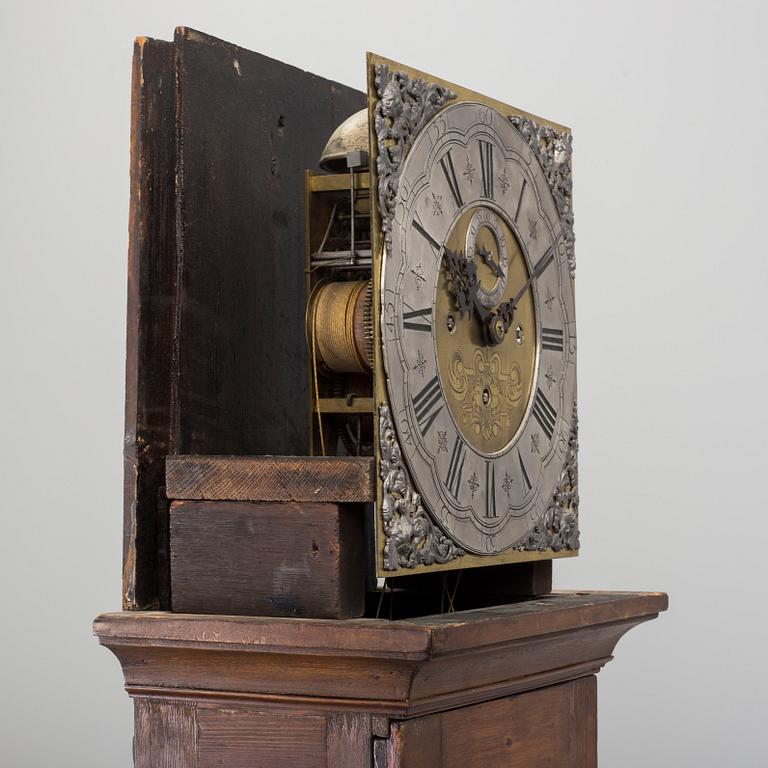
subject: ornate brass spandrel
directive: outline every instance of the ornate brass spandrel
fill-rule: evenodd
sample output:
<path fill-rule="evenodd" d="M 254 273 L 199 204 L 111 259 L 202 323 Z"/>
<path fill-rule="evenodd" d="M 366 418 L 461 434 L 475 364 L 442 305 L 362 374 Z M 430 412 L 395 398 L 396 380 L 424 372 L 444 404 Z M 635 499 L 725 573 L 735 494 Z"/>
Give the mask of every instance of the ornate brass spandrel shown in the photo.
<path fill-rule="evenodd" d="M 539 122 L 529 117 L 516 115 L 509 117 L 510 122 L 517 128 L 526 140 L 541 166 L 546 180 L 551 190 L 561 221 L 565 237 L 566 250 L 571 278 L 575 278 L 575 250 L 574 219 L 572 203 L 572 134 Z"/>
<path fill-rule="evenodd" d="M 404 462 L 401 449 L 390 414 L 389 406 L 381 405 L 379 411 L 380 467 L 383 494 L 382 503 L 382 520 L 385 539 L 383 550 L 383 570 L 388 571 L 447 563 L 464 555 L 464 551 L 440 530 L 421 504 L 421 497 L 416 491 Z"/>
<path fill-rule="evenodd" d="M 416 136 L 428 121 L 448 102 L 456 98 L 456 94 L 449 88 L 417 78 L 413 78 L 403 71 L 392 71 L 384 63 L 375 66 L 375 83 L 379 99 L 375 112 L 375 128 L 378 150 L 377 160 L 379 208 L 386 249 L 390 248 L 392 220 L 402 165 Z"/>
<path fill-rule="evenodd" d="M 549 550 L 559 552 L 565 550 L 577 552 L 580 546 L 578 513 L 579 509 L 578 476 L 578 423 L 577 406 L 575 401 L 565 461 L 558 481 L 555 486 L 546 510 L 526 535 L 513 548 L 520 551 Z"/>

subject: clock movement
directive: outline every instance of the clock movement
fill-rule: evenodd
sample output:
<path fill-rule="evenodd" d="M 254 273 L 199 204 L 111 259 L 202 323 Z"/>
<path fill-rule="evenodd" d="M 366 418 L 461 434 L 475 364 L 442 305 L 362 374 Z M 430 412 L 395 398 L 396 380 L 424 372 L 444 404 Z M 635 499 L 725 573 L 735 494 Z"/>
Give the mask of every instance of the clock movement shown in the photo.
<path fill-rule="evenodd" d="M 310 401 L 313 454 L 376 457 L 377 485 L 373 517 L 376 573 L 379 577 L 568 556 L 579 551 L 573 216 L 571 198 L 571 136 L 568 129 L 381 57 L 368 55 L 368 107 L 348 118 L 331 136 L 320 160 L 325 173 L 306 173 L 308 295 L 306 325 L 311 370 Z"/>
<path fill-rule="evenodd" d="M 570 131 L 563 126 L 377 55 L 366 56 L 366 94 L 186 29 L 173 44 L 148 48 L 156 81 L 137 89 L 133 129 L 139 150 L 133 175 L 127 378 L 124 604 L 192 612 L 347 618 L 378 614 L 396 601 L 394 613 L 442 611 L 551 592 L 552 559 L 579 553 L 574 257 Z"/>

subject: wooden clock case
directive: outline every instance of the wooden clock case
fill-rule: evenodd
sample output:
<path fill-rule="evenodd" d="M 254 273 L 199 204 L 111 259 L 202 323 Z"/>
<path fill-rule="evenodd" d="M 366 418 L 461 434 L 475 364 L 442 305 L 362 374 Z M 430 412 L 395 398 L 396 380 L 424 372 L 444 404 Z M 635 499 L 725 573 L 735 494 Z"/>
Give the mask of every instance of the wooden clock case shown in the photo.
<path fill-rule="evenodd" d="M 596 766 L 596 677 L 625 631 L 666 609 L 666 595 L 651 593 L 552 593 L 550 561 L 464 571 L 461 582 L 439 574 L 410 577 L 410 585 L 386 593 L 366 591 L 365 530 L 359 508 L 374 496 L 373 460 L 324 461 L 307 470 L 308 436 L 309 369 L 304 327 L 304 173 L 314 167 L 328 136 L 345 117 L 365 106 L 366 94 L 182 27 L 171 42 L 140 38 L 135 45 L 132 100 L 123 574 L 123 611 L 97 617 L 94 632 L 119 657 L 135 707 L 134 757 L 136 766 L 313 766 L 371 766 Z M 258 483 L 267 466 L 272 484 Z"/>

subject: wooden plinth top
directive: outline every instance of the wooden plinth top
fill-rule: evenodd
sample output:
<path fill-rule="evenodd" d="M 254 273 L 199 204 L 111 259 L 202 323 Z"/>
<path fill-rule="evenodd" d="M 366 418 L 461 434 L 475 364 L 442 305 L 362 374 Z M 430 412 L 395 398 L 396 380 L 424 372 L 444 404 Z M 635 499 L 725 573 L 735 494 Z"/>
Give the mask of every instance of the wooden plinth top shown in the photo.
<path fill-rule="evenodd" d="M 608 623 L 650 619 L 667 608 L 668 600 L 664 593 L 606 592 L 554 592 L 548 596 L 513 604 L 469 611 L 393 621 L 384 619 L 328 620 L 184 614 L 161 612 L 126 612 L 102 614 L 94 621 L 94 631 L 104 645 L 124 643 L 184 647 L 202 645 L 251 652 L 280 650 L 291 653 L 349 654 L 423 658 L 450 651 L 474 648 Z"/>
<path fill-rule="evenodd" d="M 654 618 L 668 606 L 663 593 L 557 592 L 549 596 L 524 602 L 458 613 L 395 621 L 377 619 L 325 620 L 172 614 L 161 612 L 127 612 L 99 615 L 94 624 L 95 634 L 121 660 L 129 693 L 139 696 L 185 695 L 192 698 L 255 699 L 293 704 L 310 699 L 314 705 L 363 709 L 398 716 L 411 716 L 574 679 L 598 671 L 611 657 L 617 640 L 634 625 Z"/>

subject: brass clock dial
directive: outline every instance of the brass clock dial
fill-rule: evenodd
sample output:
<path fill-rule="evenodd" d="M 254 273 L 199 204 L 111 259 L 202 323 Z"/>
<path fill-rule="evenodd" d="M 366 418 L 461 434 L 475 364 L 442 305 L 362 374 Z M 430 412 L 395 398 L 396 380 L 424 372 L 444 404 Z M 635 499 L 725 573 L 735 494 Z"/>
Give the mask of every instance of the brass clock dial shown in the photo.
<path fill-rule="evenodd" d="M 575 389 L 575 336 L 573 294 L 564 232 L 552 192 L 525 137 L 500 112 L 481 103 L 464 101 L 443 108 L 417 135 L 402 166 L 392 220 L 390 248 L 381 265 L 381 343 L 390 405 L 404 460 L 423 503 L 446 534 L 468 552 L 480 555 L 497 554 L 516 546 L 546 510 L 564 465 L 574 411 Z"/>

